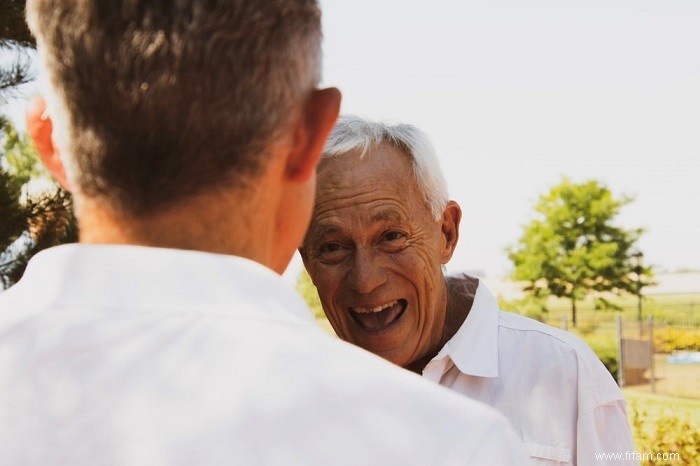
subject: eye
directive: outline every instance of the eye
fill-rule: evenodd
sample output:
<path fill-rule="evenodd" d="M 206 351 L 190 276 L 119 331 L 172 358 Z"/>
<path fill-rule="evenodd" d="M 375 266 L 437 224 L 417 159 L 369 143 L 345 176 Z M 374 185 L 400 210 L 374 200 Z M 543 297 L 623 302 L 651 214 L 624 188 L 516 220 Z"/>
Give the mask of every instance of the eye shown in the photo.
<path fill-rule="evenodd" d="M 398 231 L 391 230 L 384 233 L 383 233 L 382 237 L 382 241 L 387 241 L 391 242 L 404 239 L 405 238 L 404 234 Z"/>
<path fill-rule="evenodd" d="M 319 248 L 319 253 L 324 254 L 333 253 L 339 251 L 342 247 L 340 244 L 336 243 L 324 243 L 326 244 L 322 244 Z"/>
<path fill-rule="evenodd" d="M 347 248 L 343 245 L 339 243 L 335 242 L 328 242 L 320 245 L 317 250 L 317 255 L 320 261 L 326 263 L 335 263 L 340 262 L 344 258 L 347 253 Z"/>
<path fill-rule="evenodd" d="M 400 231 L 396 230 L 388 230 L 381 235 L 381 242 L 383 246 L 387 248 L 391 252 L 400 250 L 405 247 L 406 234 Z"/>

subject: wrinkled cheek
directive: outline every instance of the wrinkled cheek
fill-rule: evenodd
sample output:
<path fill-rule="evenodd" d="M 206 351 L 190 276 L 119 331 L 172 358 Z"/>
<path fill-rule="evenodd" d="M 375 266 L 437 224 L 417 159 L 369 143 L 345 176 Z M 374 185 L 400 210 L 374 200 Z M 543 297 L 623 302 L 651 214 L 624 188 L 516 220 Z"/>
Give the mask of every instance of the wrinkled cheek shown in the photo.
<path fill-rule="evenodd" d="M 331 302 L 321 300 L 325 314 L 334 330 L 342 339 L 346 339 L 349 336 L 347 330 L 347 316 L 343 315 L 342 311 Z"/>
<path fill-rule="evenodd" d="M 314 282 L 318 296 L 327 317 L 330 320 L 334 319 L 334 308 L 332 307 L 334 295 L 333 291 L 334 287 L 332 282 L 329 278 L 329 274 L 321 267 L 317 266 L 313 268 L 314 276 Z"/>
<path fill-rule="evenodd" d="M 423 289 L 419 291 L 418 299 L 419 301 L 419 315 L 416 323 L 418 336 L 415 350 L 419 353 L 423 353 L 428 350 L 429 343 L 433 338 L 436 331 L 437 318 L 441 311 L 436 309 L 437 303 L 438 277 L 430 275 L 424 278 L 423 283 Z M 427 269 L 434 264 L 425 263 L 421 266 Z"/>
<path fill-rule="evenodd" d="M 345 338 L 347 336 L 347 332 L 345 330 L 347 324 L 343 322 L 342 318 L 334 308 L 326 314 L 331 325 L 335 331 L 341 338 Z"/>

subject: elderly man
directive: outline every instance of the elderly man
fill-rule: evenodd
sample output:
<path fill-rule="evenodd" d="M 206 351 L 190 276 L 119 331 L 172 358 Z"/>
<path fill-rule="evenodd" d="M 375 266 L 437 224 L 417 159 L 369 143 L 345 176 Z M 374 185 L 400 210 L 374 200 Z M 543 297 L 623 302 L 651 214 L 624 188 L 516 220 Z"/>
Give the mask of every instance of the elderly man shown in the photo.
<path fill-rule="evenodd" d="M 140 0 L 29 0 L 27 7 L 29 24 L 37 39 L 40 59 L 46 73 L 47 112 L 39 101 L 30 113 L 28 125 L 44 161 L 60 181 L 74 192 L 81 244 L 53 248 L 33 258 L 22 281 L 0 296 L 0 450 L 3 464 L 139 464 L 335 465 L 522 464 L 526 457 L 502 414 L 397 369 L 379 358 L 322 334 L 301 301 L 279 276 L 303 238 L 313 206 L 316 164 L 339 109 L 340 95 L 336 89 L 318 90 L 320 64 L 320 13 L 314 0 L 198 1 L 159 2 Z"/>
<path fill-rule="evenodd" d="M 518 315 L 500 311 L 495 299 L 477 278 L 465 275 L 451 278 L 443 277 L 442 266 L 449 261 L 457 243 L 461 211 L 457 203 L 448 200 L 445 182 L 429 140 L 417 129 L 408 125 L 389 126 L 346 116 L 339 121 L 327 142 L 318 173 L 318 192 L 311 225 L 301 249 L 302 258 L 318 291 L 325 312 L 338 336 L 453 390 L 496 407 L 511 420 L 536 464 L 605 464 L 602 454 L 621 454 L 621 460 L 629 459 L 634 451 L 623 397 L 613 379 L 587 345 L 570 334 Z"/>

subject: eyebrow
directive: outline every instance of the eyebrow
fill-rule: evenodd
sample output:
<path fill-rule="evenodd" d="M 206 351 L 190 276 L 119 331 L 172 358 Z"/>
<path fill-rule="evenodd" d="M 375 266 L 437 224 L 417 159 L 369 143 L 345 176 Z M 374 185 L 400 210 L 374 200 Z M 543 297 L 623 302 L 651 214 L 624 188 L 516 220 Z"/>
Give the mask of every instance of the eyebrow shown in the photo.
<path fill-rule="evenodd" d="M 391 221 L 398 222 L 402 221 L 404 217 L 398 212 L 394 209 L 384 209 L 372 214 L 371 219 L 372 223 L 380 222 L 385 221 Z"/>
<path fill-rule="evenodd" d="M 321 223 L 312 226 L 307 235 L 308 238 L 312 241 L 318 241 L 328 235 L 332 235 L 341 231 L 341 227 L 339 225 L 332 223 Z M 382 222 L 394 222 L 399 223 L 406 217 L 399 211 L 392 208 L 383 208 L 372 214 L 370 218 L 370 223 L 374 224 Z"/>
<path fill-rule="evenodd" d="M 329 234 L 337 233 L 341 229 L 337 225 L 329 224 L 322 224 L 313 227 L 309 232 L 310 239 L 314 240 L 318 240 Z"/>

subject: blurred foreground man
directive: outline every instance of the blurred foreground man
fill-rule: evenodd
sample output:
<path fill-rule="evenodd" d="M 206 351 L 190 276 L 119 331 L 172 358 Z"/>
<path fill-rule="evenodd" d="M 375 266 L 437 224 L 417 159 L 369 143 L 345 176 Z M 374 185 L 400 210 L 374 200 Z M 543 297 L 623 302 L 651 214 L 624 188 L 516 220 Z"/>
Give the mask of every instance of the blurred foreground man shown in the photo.
<path fill-rule="evenodd" d="M 495 298 L 472 276 L 444 277 L 442 268 L 450 259 L 457 244 L 461 214 L 460 206 L 448 199 L 446 185 L 432 146 L 422 132 L 409 125 L 390 126 L 342 116 L 326 144 L 318 174 L 318 192 L 311 225 L 300 252 L 318 292 L 326 315 L 340 337 L 453 390 L 486 403 L 502 411 L 514 425 L 535 464 L 638 464 L 627 460 L 635 457 L 624 399 L 614 380 L 587 345 L 572 335 L 519 315 L 500 311 Z"/>
<path fill-rule="evenodd" d="M 318 90 L 320 64 L 320 11 L 313 0 L 199 1 L 158 2 L 144 1 L 29 0 L 28 24 L 38 39 L 39 55 L 46 74 L 47 111 L 39 100 L 30 111 L 28 125 L 43 158 L 58 180 L 74 192 L 82 243 L 48 250 L 32 260 L 22 281 L 0 296 L 0 461 L 4 464 L 121 464 L 352 465 L 521 464 L 526 461 L 514 434 L 501 414 L 399 370 L 375 356 L 322 334 L 299 297 L 279 277 L 305 233 L 313 205 L 316 166 L 325 140 L 337 117 L 341 97 L 336 89 Z"/>

